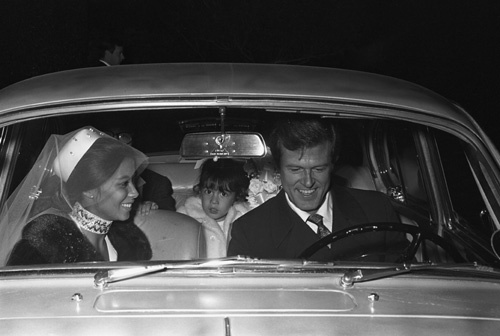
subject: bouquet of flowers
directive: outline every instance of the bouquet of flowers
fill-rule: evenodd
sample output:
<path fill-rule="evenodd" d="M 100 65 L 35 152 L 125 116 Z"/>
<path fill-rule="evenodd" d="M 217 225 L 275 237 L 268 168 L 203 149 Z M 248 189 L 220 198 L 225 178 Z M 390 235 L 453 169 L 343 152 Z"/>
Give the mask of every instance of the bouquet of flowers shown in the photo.
<path fill-rule="evenodd" d="M 249 187 L 247 200 L 251 209 L 252 209 L 260 205 L 269 199 L 277 195 L 281 188 L 281 182 L 279 173 L 273 168 L 275 167 L 265 164 L 258 170 L 250 174 L 250 183 Z"/>

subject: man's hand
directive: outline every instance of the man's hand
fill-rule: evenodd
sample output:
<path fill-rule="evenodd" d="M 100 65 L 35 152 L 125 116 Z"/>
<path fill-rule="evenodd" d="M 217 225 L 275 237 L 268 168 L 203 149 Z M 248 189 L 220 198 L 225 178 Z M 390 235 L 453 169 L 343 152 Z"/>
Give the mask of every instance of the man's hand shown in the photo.
<path fill-rule="evenodd" d="M 158 205 L 154 202 L 150 201 L 146 201 L 140 203 L 137 208 L 137 214 L 139 214 L 143 216 L 148 216 L 151 210 L 156 210 L 159 208 Z"/>

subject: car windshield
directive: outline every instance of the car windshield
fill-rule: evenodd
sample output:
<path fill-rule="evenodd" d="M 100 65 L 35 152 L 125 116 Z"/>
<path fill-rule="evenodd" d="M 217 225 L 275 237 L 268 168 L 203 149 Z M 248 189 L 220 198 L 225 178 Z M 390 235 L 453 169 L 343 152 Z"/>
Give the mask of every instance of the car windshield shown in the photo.
<path fill-rule="evenodd" d="M 492 179 L 487 157 L 472 143 L 450 132 L 417 122 L 346 114 L 338 118 L 327 111 L 311 114 L 304 110 L 299 121 L 302 125 L 310 119 L 333 125 L 335 133 L 328 143 L 336 143 L 334 152 L 320 141 L 311 145 L 282 149 L 277 161 L 271 148 L 275 126 L 284 120 L 296 120 L 296 111 L 236 107 L 214 108 L 184 108 L 125 110 L 62 115 L 34 119 L 4 127 L 2 131 L 2 157 L 4 161 L 3 204 L 23 183 L 52 134 L 67 134 L 78 129 L 92 127 L 145 154 L 148 160 L 144 170 L 135 172 L 131 182 L 136 190 L 129 218 L 111 218 L 113 228 L 122 229 L 125 242 L 112 237 L 94 260 L 79 249 L 80 240 L 91 241 L 83 229 L 68 233 L 63 225 L 57 227 L 58 232 L 23 227 L 2 236 L 2 260 L 12 266 L 45 263 L 71 263 L 114 260 L 134 261 L 153 260 L 192 260 L 243 255 L 265 259 L 304 259 L 324 261 L 439 263 L 476 263 L 493 266 L 499 265 L 489 239 L 496 230 L 494 219 L 498 209 L 498 202 L 491 190 Z M 185 135 L 201 133 L 259 133 L 264 141 L 267 154 L 261 157 L 240 157 L 231 160 L 224 157 L 187 158 L 181 155 L 181 145 Z M 74 234 L 65 240 L 65 258 L 47 257 L 64 234 Z M 51 192 L 35 184 L 29 198 L 35 203 Z M 128 253 L 122 251 L 127 244 L 141 245 L 146 252 Z M 308 219 L 310 214 L 322 214 L 320 224 Z M 3 217 L 2 226 L 17 225 Z M 47 212 L 25 221 L 41 220 Z M 32 248 L 44 250 L 34 258 Z M 130 224 L 139 231 L 129 231 Z M 320 201 L 311 201 L 319 194 Z M 27 251 L 22 244 L 31 246 Z"/>

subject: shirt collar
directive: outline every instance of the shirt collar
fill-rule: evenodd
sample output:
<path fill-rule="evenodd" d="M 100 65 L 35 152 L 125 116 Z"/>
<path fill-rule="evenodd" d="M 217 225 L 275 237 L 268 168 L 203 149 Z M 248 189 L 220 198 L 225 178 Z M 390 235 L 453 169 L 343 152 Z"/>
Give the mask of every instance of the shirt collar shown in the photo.
<path fill-rule="evenodd" d="M 328 191 L 322 204 L 318 209 L 316 213 L 323 216 L 323 221 L 326 227 L 330 229 L 332 228 L 332 210 L 331 193 L 332 192 Z M 307 220 L 310 215 L 309 213 L 302 210 L 293 204 L 289 197 L 287 193 L 285 192 L 287 202 L 293 211 L 305 222 L 307 222 Z"/>

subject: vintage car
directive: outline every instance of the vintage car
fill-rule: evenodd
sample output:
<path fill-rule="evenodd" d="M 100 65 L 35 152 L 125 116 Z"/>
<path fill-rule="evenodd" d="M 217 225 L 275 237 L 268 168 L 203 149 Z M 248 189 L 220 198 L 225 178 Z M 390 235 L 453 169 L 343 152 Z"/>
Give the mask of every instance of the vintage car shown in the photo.
<path fill-rule="evenodd" d="M 64 134 L 87 125 L 132 141 L 132 146 L 147 154 L 150 169 L 170 179 L 177 208 L 193 193 L 202 160 L 229 158 L 244 160 L 250 177 L 257 183 L 272 183 L 273 187 L 249 195 L 248 202 L 257 209 L 280 190 L 280 176 L 267 143 L 272 126 L 278 119 L 301 116 L 328 119 L 334 123 L 341 139 L 332 180 L 351 188 L 370 190 L 387 196 L 401 220 L 389 223 L 367 223 L 331 233 L 294 258 L 277 260 L 245 255 L 231 255 L 221 258 L 205 258 L 205 237 L 198 224 L 183 224 L 183 217 L 171 210 L 162 223 L 137 224 L 150 240 L 153 258 L 138 262 L 96 262 L 5 266 L 10 251 L 2 251 L 0 274 L 0 335 L 312 335 L 495 335 L 500 329 L 500 236 L 500 155 L 489 138 L 468 113 L 458 105 L 418 85 L 379 75 L 336 69 L 280 65 L 214 63 L 210 64 L 155 64 L 79 69 L 35 77 L 0 90 L 0 205 L 4 205 L 29 172 L 50 134 Z M 318 249 L 335 247 L 338 242 L 355 236 L 387 231 L 400 232 L 409 242 L 392 261 L 375 262 L 367 252 L 340 260 L 315 260 L 311 258 Z M 21 237 L 8 234 L 9 218 L 0 218 L 0 246 L 10 246 Z M 151 210 L 150 217 L 163 210 Z"/>

